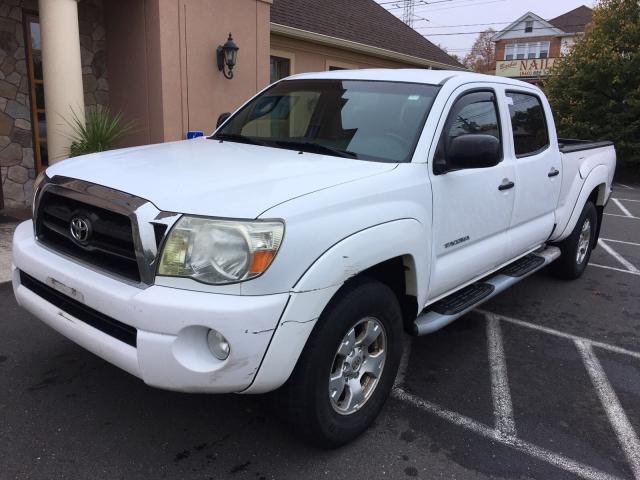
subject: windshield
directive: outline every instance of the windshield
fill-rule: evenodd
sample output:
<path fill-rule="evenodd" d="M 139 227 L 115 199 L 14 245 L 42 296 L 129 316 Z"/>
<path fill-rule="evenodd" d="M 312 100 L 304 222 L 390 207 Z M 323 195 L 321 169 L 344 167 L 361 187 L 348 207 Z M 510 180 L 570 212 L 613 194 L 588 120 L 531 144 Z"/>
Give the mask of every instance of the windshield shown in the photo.
<path fill-rule="evenodd" d="M 242 142 L 357 159 L 396 163 L 410 161 L 429 111 L 439 90 L 438 86 L 422 84 L 379 81 L 333 80 L 289 80 L 278 83 L 252 100 L 227 122 L 212 138 L 224 141 Z"/>

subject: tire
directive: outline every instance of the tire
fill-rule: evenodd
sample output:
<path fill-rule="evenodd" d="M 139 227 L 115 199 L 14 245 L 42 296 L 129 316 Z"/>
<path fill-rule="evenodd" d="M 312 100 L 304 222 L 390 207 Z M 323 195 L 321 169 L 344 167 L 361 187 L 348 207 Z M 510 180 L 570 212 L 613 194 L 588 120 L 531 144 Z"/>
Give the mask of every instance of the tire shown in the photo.
<path fill-rule="evenodd" d="M 556 277 L 568 280 L 573 280 L 579 278 L 583 273 L 589 261 L 596 239 L 596 235 L 598 223 L 598 217 L 595 205 L 589 200 L 584 207 L 582 212 L 574 229 L 570 235 L 560 243 L 556 244 L 561 250 L 561 257 L 552 264 L 552 272 Z M 589 237 L 586 239 L 583 232 Z"/>
<path fill-rule="evenodd" d="M 352 440 L 362 433 L 372 424 L 382 408 L 389 394 L 396 376 L 402 351 L 402 313 L 396 296 L 390 288 L 380 282 L 366 278 L 357 278 L 346 284 L 321 315 L 289 380 L 282 390 L 278 408 L 285 408 L 286 418 L 293 428 L 294 433 L 310 443 L 323 448 L 335 448 Z M 362 386 L 362 396 L 358 396 L 357 387 L 350 393 L 354 381 Z M 376 369 L 378 364 L 382 370 L 375 379 L 368 371 Z M 366 343 L 374 336 L 376 340 L 365 348 Z M 342 384 L 339 377 L 346 381 L 339 393 Z M 331 387 L 334 399 L 330 398 Z"/>

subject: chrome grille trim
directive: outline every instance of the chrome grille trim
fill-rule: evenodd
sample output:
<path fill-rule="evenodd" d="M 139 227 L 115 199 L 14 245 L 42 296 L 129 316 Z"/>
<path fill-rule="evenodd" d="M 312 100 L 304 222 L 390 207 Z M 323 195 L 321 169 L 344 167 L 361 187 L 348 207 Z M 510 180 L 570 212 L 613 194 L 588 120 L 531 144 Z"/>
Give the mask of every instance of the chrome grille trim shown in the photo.
<path fill-rule="evenodd" d="M 159 249 L 174 224 L 183 215 L 178 213 L 161 211 L 151 201 L 124 192 L 100 185 L 72 178 L 60 176 L 55 176 L 51 178 L 46 177 L 34 198 L 34 234 L 39 242 L 36 223 L 39 215 L 40 200 L 45 192 L 73 199 L 80 202 L 127 216 L 131 222 L 134 247 L 140 278 L 139 283 L 110 272 L 105 272 L 111 276 L 140 288 L 145 288 L 153 284 L 159 258 Z M 64 254 L 64 256 L 92 269 L 104 272 L 102 268 L 77 258 Z M 155 225 L 165 225 L 164 234 L 157 244 Z M 43 243 L 49 250 L 55 250 Z"/>

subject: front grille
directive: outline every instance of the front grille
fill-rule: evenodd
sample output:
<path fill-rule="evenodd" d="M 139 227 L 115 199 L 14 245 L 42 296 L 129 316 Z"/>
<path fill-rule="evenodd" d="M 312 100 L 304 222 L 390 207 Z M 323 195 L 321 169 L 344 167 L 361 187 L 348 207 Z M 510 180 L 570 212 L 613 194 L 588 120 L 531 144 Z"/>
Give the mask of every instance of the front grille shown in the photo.
<path fill-rule="evenodd" d="M 98 330 L 117 339 L 136 348 L 137 342 L 137 331 L 134 327 L 127 325 L 101 313 L 63 294 L 30 276 L 24 272 L 20 270 L 20 277 L 21 285 L 55 306 L 72 316 Z"/>
<path fill-rule="evenodd" d="M 45 191 L 39 200 L 36 224 L 36 234 L 40 242 L 56 250 L 99 268 L 140 283 L 140 276 L 133 236 L 132 222 L 128 216 L 89 204 L 64 196 Z M 90 225 L 90 234 L 84 242 L 74 239 L 71 232 L 71 221 L 80 218 Z"/>

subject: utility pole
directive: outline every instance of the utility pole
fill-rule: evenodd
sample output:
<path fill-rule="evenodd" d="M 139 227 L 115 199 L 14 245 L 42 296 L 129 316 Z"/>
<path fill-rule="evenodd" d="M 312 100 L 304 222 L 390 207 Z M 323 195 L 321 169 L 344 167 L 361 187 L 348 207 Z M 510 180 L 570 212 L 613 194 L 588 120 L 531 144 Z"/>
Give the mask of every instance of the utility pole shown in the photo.
<path fill-rule="evenodd" d="M 413 28 L 414 20 L 414 14 L 415 0 L 403 0 L 403 19 L 402 17 L 403 22 Z"/>

